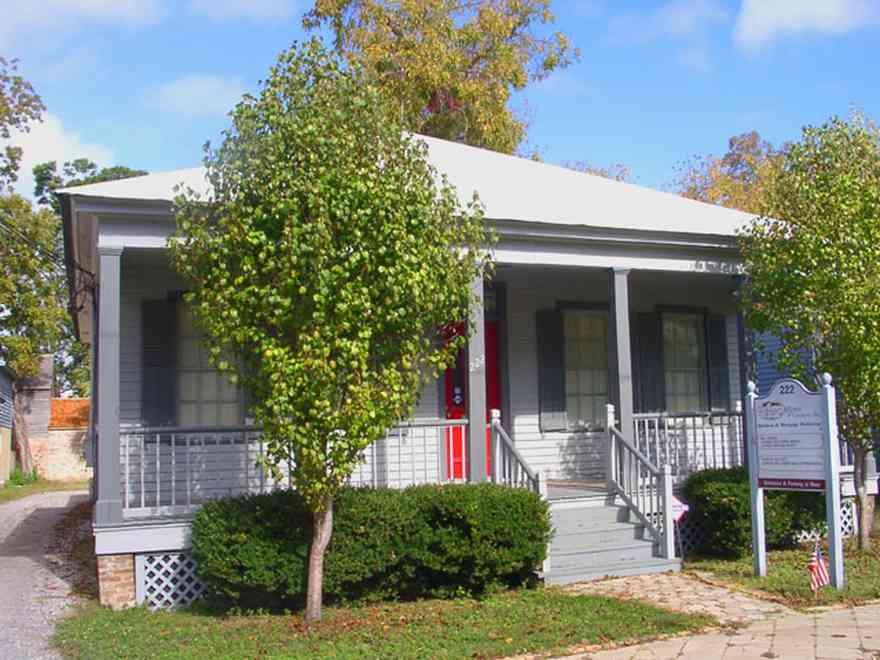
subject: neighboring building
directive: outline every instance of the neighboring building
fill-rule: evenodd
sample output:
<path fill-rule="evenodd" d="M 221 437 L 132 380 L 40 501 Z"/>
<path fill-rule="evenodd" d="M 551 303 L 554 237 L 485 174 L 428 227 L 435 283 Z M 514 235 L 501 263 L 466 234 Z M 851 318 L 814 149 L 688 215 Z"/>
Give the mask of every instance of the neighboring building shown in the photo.
<path fill-rule="evenodd" d="M 92 469 L 87 466 L 86 453 L 90 414 L 90 399 L 74 398 L 69 399 L 53 398 L 50 405 L 50 415 L 46 437 L 31 440 L 31 449 L 40 478 L 55 481 L 81 481 L 91 478 Z"/>
<path fill-rule="evenodd" d="M 14 460 L 12 433 L 13 419 L 14 391 L 13 384 L 16 377 L 11 370 L 4 366 L 0 366 L 0 485 L 5 484 L 13 468 Z"/>
<path fill-rule="evenodd" d="M 670 534 L 661 532 L 670 510 L 661 464 L 669 464 L 676 482 L 701 467 L 739 464 L 742 460 L 740 329 L 734 296 L 740 265 L 734 232 L 751 216 L 670 194 L 445 141 L 426 138 L 431 162 L 457 186 L 463 200 L 476 190 L 497 233 L 494 282 L 473 284 L 483 303 L 465 356 L 437 382 L 426 387 L 416 414 L 369 448 L 353 483 L 401 487 L 412 483 L 486 480 L 541 489 L 553 503 L 556 534 L 543 575 L 558 583 L 598 576 L 678 569 Z M 178 567 L 180 584 L 192 585 L 189 542 L 191 513 L 208 498 L 278 487 L 253 462 L 262 448 L 257 431 L 248 428 L 244 396 L 210 365 L 180 293 L 186 286 L 170 266 L 165 244 L 174 226 L 170 206 L 177 183 L 205 192 L 204 170 L 197 168 L 60 190 L 69 274 L 75 264 L 98 275 L 98 298 L 80 307 L 76 330 L 97 356 L 92 409 L 97 405 L 95 532 L 102 602 L 115 606 L 185 602 L 199 591 L 188 586 L 163 590 L 158 577 L 168 565 Z M 587 538 L 578 529 L 578 521 L 600 515 L 606 522 Z M 500 411 L 498 429 L 487 442 L 487 422 L 492 409 Z M 633 522 L 620 522 L 608 501 L 624 507 Z M 616 405 L 616 417 L 607 420 L 608 403 Z"/>

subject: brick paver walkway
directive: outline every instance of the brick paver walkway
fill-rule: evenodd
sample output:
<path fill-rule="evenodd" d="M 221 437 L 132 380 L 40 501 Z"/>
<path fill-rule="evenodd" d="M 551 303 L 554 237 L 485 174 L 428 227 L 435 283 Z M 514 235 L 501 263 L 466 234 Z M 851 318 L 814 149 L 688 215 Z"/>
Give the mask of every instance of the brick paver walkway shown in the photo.
<path fill-rule="evenodd" d="M 573 585 L 566 588 L 575 593 L 596 594 L 641 600 L 668 609 L 690 613 L 712 615 L 723 625 L 739 625 L 791 614 L 791 610 L 779 604 L 751 597 L 743 593 L 710 584 L 686 574 L 647 575 L 613 579 Z"/>

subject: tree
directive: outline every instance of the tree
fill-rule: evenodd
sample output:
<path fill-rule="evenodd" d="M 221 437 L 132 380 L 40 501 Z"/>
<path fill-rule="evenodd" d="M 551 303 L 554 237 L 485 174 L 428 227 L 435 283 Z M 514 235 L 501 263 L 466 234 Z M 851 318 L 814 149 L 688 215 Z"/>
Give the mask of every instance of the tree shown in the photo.
<path fill-rule="evenodd" d="M 51 208 L 57 216 L 57 234 L 55 248 L 56 253 L 61 254 L 63 250 L 61 231 L 61 208 L 54 191 L 61 188 L 97 183 L 145 175 L 148 171 L 119 166 L 101 168 L 90 159 L 80 158 L 64 163 L 59 173 L 57 161 L 49 161 L 36 165 L 33 169 L 35 184 L 34 195 L 38 205 Z M 76 396 L 87 396 L 90 391 L 90 354 L 88 348 L 76 337 L 73 324 L 73 315 L 77 310 L 71 310 L 65 319 L 59 340 L 54 349 L 53 391 L 55 396 L 69 395 Z"/>
<path fill-rule="evenodd" d="M 21 382 L 38 375 L 41 354 L 51 351 L 60 335 L 65 315 L 63 300 L 63 278 L 52 260 L 56 237 L 57 220 L 50 210 L 34 210 L 29 201 L 17 194 L 0 195 L 0 310 L 0 361 L 15 372 L 17 391 Z M 23 406 L 23 397 L 16 395 L 14 409 L 14 434 L 16 450 L 22 470 L 29 473 L 33 467 Z"/>
<path fill-rule="evenodd" d="M 622 182 L 630 182 L 632 179 L 632 172 L 630 167 L 621 163 L 615 163 L 606 167 L 596 166 L 592 165 L 586 161 L 567 161 L 563 163 L 563 167 L 588 174 Z"/>
<path fill-rule="evenodd" d="M 8 60 L 0 56 L 0 140 L 10 140 L 13 130 L 28 131 L 30 123 L 40 120 L 45 107 L 29 82 L 17 74 L 18 59 Z M 20 147 L 7 145 L 0 155 L 0 192 L 16 181 L 22 152 Z"/>
<path fill-rule="evenodd" d="M 307 621 L 320 619 L 324 552 L 331 537 L 334 496 L 347 481 L 368 446 L 412 412 L 423 383 L 451 363 L 463 338 L 443 342 L 443 327 L 469 318 L 473 298 L 468 284 L 484 270 L 487 238 L 477 200 L 462 209 L 453 188 L 426 162 L 426 146 L 404 131 L 397 112 L 357 65 L 347 66 L 315 40 L 282 54 L 256 98 L 246 96 L 232 112 L 232 123 L 219 150 L 207 150 L 205 162 L 213 193 L 206 201 L 191 192 L 177 200 L 177 235 L 168 242 L 174 265 L 192 283 L 187 299 L 204 334 L 213 363 L 249 392 L 252 416 L 262 428 L 269 469 L 293 460 L 292 482 L 313 514 L 313 534 L 308 565 Z"/>
<path fill-rule="evenodd" d="M 806 127 L 799 142 L 789 145 L 777 178 L 767 196 L 766 215 L 754 219 L 740 238 L 748 282 L 744 297 L 746 318 L 753 330 L 776 333 L 783 340 L 777 359 L 779 366 L 808 382 L 826 371 L 832 374 L 838 391 L 838 418 L 841 434 L 853 449 L 860 524 L 859 547 L 869 548 L 874 506 L 866 488 L 866 456 L 874 445 L 876 430 L 880 428 L 880 134 L 874 124 L 857 114 L 847 122 L 836 117 L 820 127 Z"/>
<path fill-rule="evenodd" d="M 363 66 L 390 98 L 395 99 L 405 127 L 411 131 L 513 154 L 523 139 L 527 125 L 509 106 L 511 93 L 546 77 L 579 57 L 579 52 L 560 31 L 541 36 L 537 29 L 555 23 L 549 0 L 317 0 L 302 22 L 310 30 L 328 28 L 333 33 L 337 50 L 351 62 Z"/>
<path fill-rule="evenodd" d="M 729 138 L 728 151 L 722 156 L 696 157 L 679 165 L 675 185 L 680 194 L 692 199 L 752 213 L 760 214 L 764 211 L 770 187 L 783 162 L 783 153 L 753 131 Z"/>

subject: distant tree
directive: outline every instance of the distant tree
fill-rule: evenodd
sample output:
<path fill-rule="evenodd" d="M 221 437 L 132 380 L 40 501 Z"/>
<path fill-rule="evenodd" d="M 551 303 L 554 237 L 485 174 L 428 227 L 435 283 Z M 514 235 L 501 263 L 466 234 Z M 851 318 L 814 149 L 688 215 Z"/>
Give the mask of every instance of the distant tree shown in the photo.
<path fill-rule="evenodd" d="M 617 181 L 628 182 L 632 182 L 632 173 L 630 167 L 621 163 L 617 163 L 604 167 L 592 165 L 585 161 L 566 161 L 562 165 L 569 169 Z"/>
<path fill-rule="evenodd" d="M 35 184 L 34 195 L 38 205 L 52 209 L 57 217 L 57 230 L 55 252 L 59 255 L 63 253 L 60 218 L 61 210 L 59 202 L 53 192 L 60 188 L 97 183 L 145 175 L 148 171 L 119 166 L 101 168 L 90 159 L 78 158 L 64 163 L 59 173 L 57 161 L 49 161 L 36 165 L 33 170 Z M 75 334 L 72 316 L 77 310 L 70 310 L 65 319 L 58 342 L 54 349 L 54 374 L 53 391 L 55 396 L 88 396 L 90 389 L 90 353 L 87 346 L 81 343 Z"/>
<path fill-rule="evenodd" d="M 540 28 L 554 24 L 549 0 L 317 0 L 302 22 L 308 30 L 329 29 L 334 36 L 337 50 L 351 62 L 362 65 L 391 99 L 395 99 L 404 127 L 416 132 L 512 154 L 524 138 L 526 123 L 509 106 L 512 91 L 523 90 L 530 82 L 541 80 L 580 57 L 578 51 L 561 31 L 540 35 Z"/>
<path fill-rule="evenodd" d="M 477 203 L 462 209 L 455 191 L 428 162 L 424 145 L 403 130 L 399 114 L 357 65 L 348 66 L 315 41 L 282 54 L 257 97 L 246 97 L 232 112 L 232 124 L 219 151 L 208 151 L 205 161 L 213 192 L 209 202 L 189 193 L 178 200 L 177 233 L 168 243 L 175 266 L 190 282 L 189 304 L 205 336 L 213 363 L 243 385 L 251 400 L 251 413 L 262 428 L 269 469 L 292 462 L 292 482 L 313 514 L 313 533 L 308 566 L 307 621 L 320 619 L 324 553 L 331 538 L 334 498 L 362 459 L 364 450 L 397 422 L 410 416 L 426 378 L 433 377 L 451 363 L 464 338 L 441 341 L 442 328 L 469 318 L 474 300 L 469 284 L 484 271 L 487 238 Z"/>
<path fill-rule="evenodd" d="M 850 121 L 834 118 L 820 127 L 806 127 L 800 140 L 787 148 L 777 176 L 766 198 L 766 214 L 754 219 L 739 239 L 749 283 L 744 292 L 744 309 L 749 326 L 760 332 L 770 332 L 783 339 L 777 357 L 779 367 L 808 382 L 816 382 L 817 373 L 831 372 L 838 392 L 838 418 L 841 436 L 853 448 L 861 549 L 869 549 L 873 522 L 873 498 L 867 495 L 866 458 L 874 446 L 880 424 L 880 133 L 873 123 L 856 114 Z"/>
<path fill-rule="evenodd" d="M 23 132 L 28 131 L 31 123 L 41 119 L 45 106 L 29 82 L 17 74 L 18 60 L 0 57 L 0 140 L 10 140 L 13 130 Z M 0 155 L 0 193 L 16 181 L 22 152 L 21 147 L 6 145 Z"/>
<path fill-rule="evenodd" d="M 761 138 L 758 133 L 753 131 L 729 138 L 728 152 L 721 156 L 696 157 L 679 165 L 674 186 L 679 194 L 692 199 L 752 213 L 763 213 L 770 188 L 783 163 L 783 152 Z"/>

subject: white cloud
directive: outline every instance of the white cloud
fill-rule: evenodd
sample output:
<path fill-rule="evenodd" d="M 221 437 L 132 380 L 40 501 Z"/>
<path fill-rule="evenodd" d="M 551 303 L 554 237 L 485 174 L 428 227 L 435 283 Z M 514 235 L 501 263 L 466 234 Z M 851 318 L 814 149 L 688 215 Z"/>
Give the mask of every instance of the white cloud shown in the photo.
<path fill-rule="evenodd" d="M 240 78 L 198 74 L 188 74 L 160 86 L 151 92 L 150 105 L 164 111 L 171 112 L 191 117 L 201 117 L 222 116 L 231 111 L 245 92 L 245 86 Z"/>
<path fill-rule="evenodd" d="M 631 11 L 616 16 L 610 23 L 608 36 L 611 41 L 622 43 L 637 41 L 647 41 L 664 38 L 684 39 L 702 36 L 711 25 L 728 20 L 729 16 L 727 10 L 719 0 L 671 0 L 652 11 Z"/>
<path fill-rule="evenodd" d="M 30 132 L 16 132 L 8 142 L 23 149 L 23 154 L 18 181 L 15 186 L 16 191 L 29 198 L 33 197 L 34 182 L 32 170 L 35 165 L 48 161 L 57 161 L 59 165 L 66 161 L 78 158 L 87 158 L 102 166 L 112 165 L 113 151 L 102 145 L 85 141 L 79 134 L 66 128 L 60 118 L 48 112 L 42 122 L 32 124 Z"/>
<path fill-rule="evenodd" d="M 676 59 L 679 64 L 685 68 L 699 72 L 708 72 L 711 68 L 711 60 L 706 47 L 702 44 L 696 44 L 680 50 L 676 55 Z"/>
<path fill-rule="evenodd" d="M 839 34 L 855 30 L 880 21 L 880 5 L 874 0 L 744 0 L 736 22 L 734 39 L 741 48 L 750 51 L 755 51 L 779 36 L 800 33 Z"/>
<path fill-rule="evenodd" d="M 258 21 L 264 21 L 278 19 L 290 19 L 296 11 L 296 0 L 191 0 L 190 7 L 193 12 L 217 21 L 240 18 Z"/>
<path fill-rule="evenodd" d="M 164 15 L 164 0 L 21 0 L 14 9 L 7 8 L 0 23 L 0 47 L 7 49 L 18 44 L 29 45 L 34 39 L 45 40 L 54 35 L 74 31 L 84 23 L 108 23 L 114 25 L 140 26 L 155 23 Z"/>

